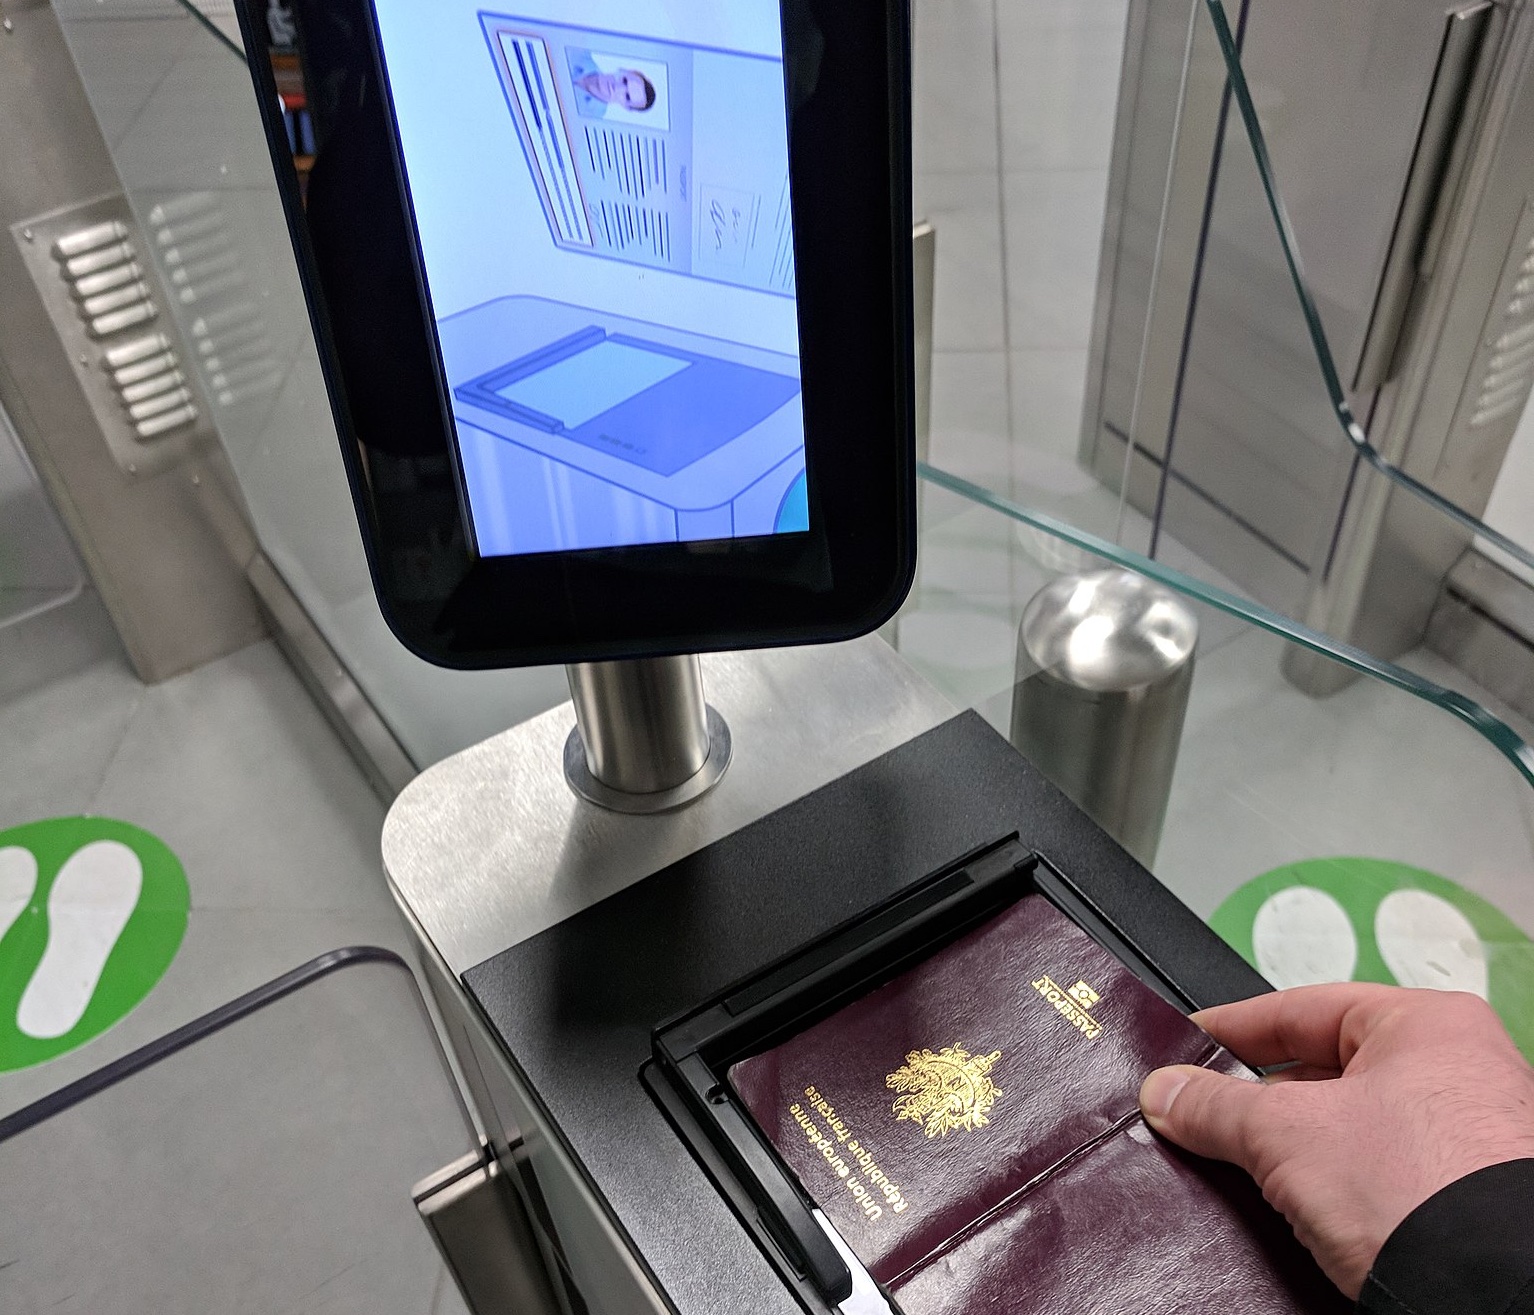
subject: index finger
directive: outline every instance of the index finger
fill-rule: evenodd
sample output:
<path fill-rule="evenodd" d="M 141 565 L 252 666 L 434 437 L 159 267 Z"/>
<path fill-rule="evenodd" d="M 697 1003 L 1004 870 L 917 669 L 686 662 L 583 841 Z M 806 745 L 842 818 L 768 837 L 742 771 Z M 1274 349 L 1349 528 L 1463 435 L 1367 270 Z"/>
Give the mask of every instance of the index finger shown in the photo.
<path fill-rule="evenodd" d="M 1329 1070 L 1344 1070 L 1374 1021 L 1397 1002 L 1403 988 L 1363 983 L 1346 983 L 1292 988 L 1201 1011 L 1191 1018 L 1245 1063 L 1257 1067 L 1294 1062 Z"/>

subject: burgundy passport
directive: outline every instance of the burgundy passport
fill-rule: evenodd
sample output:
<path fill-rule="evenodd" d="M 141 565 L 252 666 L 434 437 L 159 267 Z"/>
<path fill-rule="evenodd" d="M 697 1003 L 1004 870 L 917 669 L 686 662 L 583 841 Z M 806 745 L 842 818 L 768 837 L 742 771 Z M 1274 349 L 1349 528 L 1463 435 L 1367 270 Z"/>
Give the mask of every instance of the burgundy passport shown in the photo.
<path fill-rule="evenodd" d="M 1248 1071 L 1041 896 L 1032 894 L 911 970 L 770 1051 L 732 1065 L 729 1078 L 757 1123 L 869 1271 L 910 1315 L 986 1312 L 1032 1315 L 1340 1312 L 1349 1308 L 1244 1174 L 1183 1153 L 1150 1132 L 1138 1112 L 1137 1089 L 1150 1070 L 1168 1063 L 1198 1064 L 1248 1076 Z"/>

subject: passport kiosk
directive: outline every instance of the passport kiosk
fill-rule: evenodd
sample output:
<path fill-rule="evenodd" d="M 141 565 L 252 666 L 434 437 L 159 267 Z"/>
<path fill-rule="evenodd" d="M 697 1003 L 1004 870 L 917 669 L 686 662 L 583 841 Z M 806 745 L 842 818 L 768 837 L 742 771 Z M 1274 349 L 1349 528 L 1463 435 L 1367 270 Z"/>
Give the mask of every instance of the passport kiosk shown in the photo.
<path fill-rule="evenodd" d="M 1261 980 L 975 715 L 955 711 L 870 633 L 895 611 L 909 586 L 915 557 L 907 5 L 889 0 L 291 0 L 318 147 L 309 172 L 295 171 L 267 58 L 265 4 L 246 0 L 241 19 L 381 609 L 399 641 L 429 661 L 460 668 L 568 663 L 574 701 L 431 767 L 400 795 L 384 826 L 384 860 L 483 1127 L 527 1218 L 555 1312 L 891 1310 L 730 1099 L 716 1065 L 919 958 L 1025 888 L 1045 894 L 1181 1007 L 1260 991 Z"/>

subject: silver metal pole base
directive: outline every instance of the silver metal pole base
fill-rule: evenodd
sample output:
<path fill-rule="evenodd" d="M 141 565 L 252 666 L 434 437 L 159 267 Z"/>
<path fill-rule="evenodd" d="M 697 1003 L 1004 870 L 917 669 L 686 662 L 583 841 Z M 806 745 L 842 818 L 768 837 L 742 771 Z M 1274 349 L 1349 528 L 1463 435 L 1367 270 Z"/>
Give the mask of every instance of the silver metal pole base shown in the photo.
<path fill-rule="evenodd" d="M 604 784 L 591 773 L 579 727 L 572 729 L 564 747 L 564 771 L 567 782 L 577 795 L 595 805 L 617 812 L 629 814 L 655 814 L 680 808 L 707 793 L 723 777 L 732 753 L 731 735 L 723 718 L 712 705 L 706 707 L 706 722 L 709 746 L 707 757 L 702 767 L 679 785 L 663 790 L 639 793 L 620 790 Z"/>
<path fill-rule="evenodd" d="M 700 663 L 694 654 L 675 657 L 571 665 L 566 668 L 578 725 L 566 740 L 563 757 L 566 779 L 577 795 L 603 808 L 630 814 L 660 813 L 680 807 L 705 794 L 722 777 L 731 757 L 731 738 L 723 718 L 704 702 Z"/>

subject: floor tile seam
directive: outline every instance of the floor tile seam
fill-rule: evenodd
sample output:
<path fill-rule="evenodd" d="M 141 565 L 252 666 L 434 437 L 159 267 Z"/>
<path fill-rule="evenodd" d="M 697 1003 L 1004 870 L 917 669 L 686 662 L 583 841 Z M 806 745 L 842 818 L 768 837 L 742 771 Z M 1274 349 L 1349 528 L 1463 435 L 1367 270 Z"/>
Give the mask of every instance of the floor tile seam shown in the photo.
<path fill-rule="evenodd" d="M 111 151 L 114 158 L 133 133 L 138 130 L 150 105 L 154 102 L 171 73 L 181 63 L 191 36 L 184 33 L 181 42 L 172 58 L 153 86 L 143 98 L 127 123 L 117 135 L 111 146 Z M 75 21 L 94 22 L 104 21 L 143 22 L 145 17 L 136 15 L 130 18 L 102 16 Z M 188 17 L 183 15 L 156 15 L 148 21 L 165 22 Z"/>
<path fill-rule="evenodd" d="M 1077 346 L 1070 345 L 1056 348 L 1042 342 L 1026 342 L 1020 346 L 1015 346 L 1008 350 L 1012 352 L 1056 350 L 1075 352 L 1085 350 L 1090 350 L 1090 342 L 1084 342 Z M 1022 319 L 1027 320 L 1027 313 L 1022 307 L 1014 311 L 1009 311 L 1007 318 L 1009 322 L 1014 314 Z"/>
<path fill-rule="evenodd" d="M 147 688 L 141 686 L 132 693 L 128 703 L 127 714 L 123 719 L 111 749 L 97 776 L 95 783 L 88 794 L 86 812 L 96 814 L 108 781 L 147 702 Z"/>
<path fill-rule="evenodd" d="M 1222 670 L 1233 656 L 1228 651 L 1237 641 L 1258 650 L 1288 642 L 1250 623 L 1243 623 L 1246 627 L 1243 631 L 1210 647 L 1206 654 L 1211 658 L 1218 656 Z M 1280 674 L 1266 670 L 1262 675 L 1260 692 L 1267 698 L 1275 692 L 1291 692 L 1297 695 L 1303 693 L 1286 682 Z"/>
<path fill-rule="evenodd" d="M 1336 848 L 1328 843 L 1332 839 L 1330 835 L 1320 837 L 1321 845 L 1316 844 L 1317 835 L 1297 830 L 1288 820 L 1290 813 L 1281 807 L 1274 811 L 1270 797 L 1260 787 L 1250 782 L 1237 782 L 1227 793 L 1233 803 L 1243 808 L 1275 833 L 1296 846 L 1300 853 L 1312 853 L 1319 848 Z"/>
<path fill-rule="evenodd" d="M 1004 192 L 1009 184 L 1020 184 L 1043 175 L 1054 177 L 1106 177 L 1110 170 L 1109 164 L 1035 167 L 1019 167 L 1007 168 L 1004 162 L 999 174 L 999 180 Z"/>
<path fill-rule="evenodd" d="M 189 913 L 196 915 L 262 915 L 304 917 L 329 915 L 341 917 L 372 916 L 383 918 L 392 912 L 394 919 L 402 921 L 396 907 L 384 892 L 378 903 L 338 904 L 304 904 L 278 900 L 256 903 L 247 903 L 217 899 L 210 902 L 199 901 L 194 893 Z"/>

